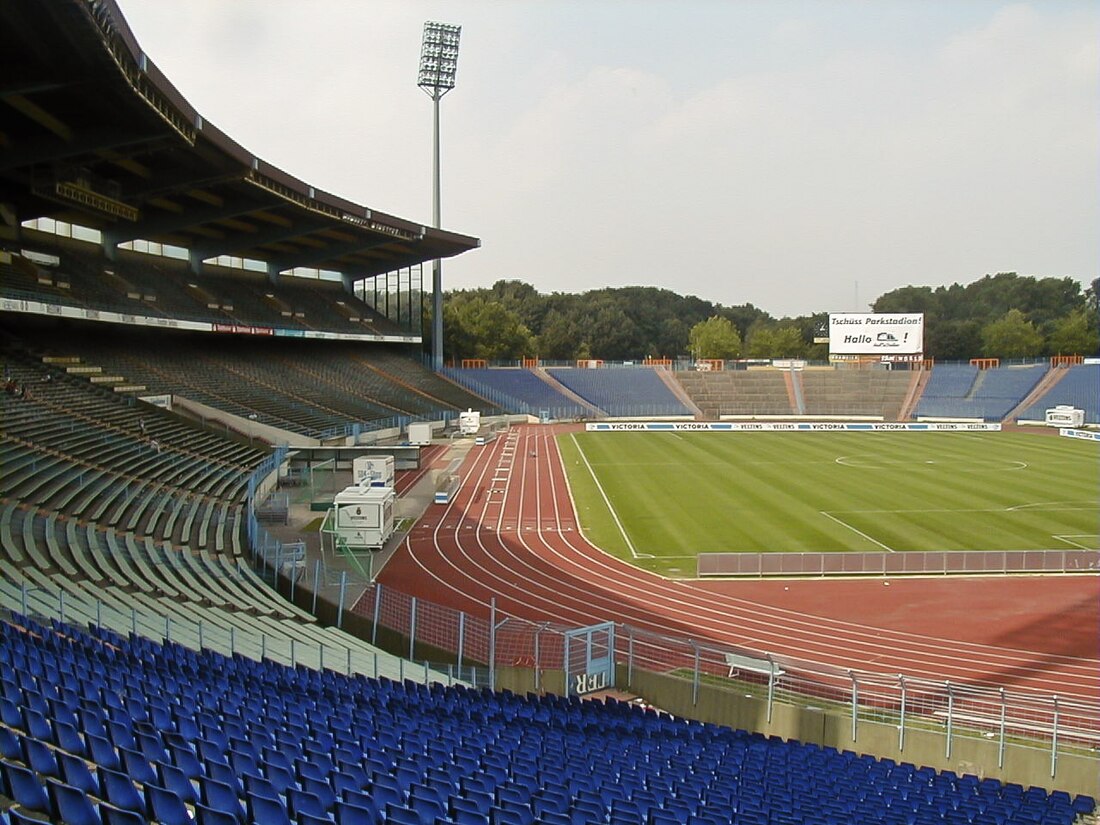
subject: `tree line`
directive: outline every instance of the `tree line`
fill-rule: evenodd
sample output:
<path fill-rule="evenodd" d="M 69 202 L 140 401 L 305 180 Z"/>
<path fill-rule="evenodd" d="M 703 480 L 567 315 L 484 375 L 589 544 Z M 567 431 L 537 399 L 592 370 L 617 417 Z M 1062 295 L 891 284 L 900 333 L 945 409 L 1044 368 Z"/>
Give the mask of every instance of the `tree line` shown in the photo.
<path fill-rule="evenodd" d="M 540 293 L 532 285 L 516 280 L 500 280 L 488 288 L 448 291 L 444 297 L 444 354 L 448 360 L 475 358 L 497 361 L 530 358 L 571 361 L 579 359 L 634 360 L 651 357 L 828 359 L 828 345 L 814 342 L 815 332 L 827 326 L 828 312 L 779 319 L 750 303 L 728 306 L 654 287 L 603 288 L 582 293 Z M 871 304 L 871 311 L 882 313 L 925 313 L 925 355 L 940 360 L 966 360 L 974 357 L 1025 358 L 1062 354 L 1095 354 L 1100 346 L 1099 277 L 1085 291 L 1073 278 L 1041 278 L 1001 272 L 967 284 L 935 287 L 907 286 L 883 294 Z"/>

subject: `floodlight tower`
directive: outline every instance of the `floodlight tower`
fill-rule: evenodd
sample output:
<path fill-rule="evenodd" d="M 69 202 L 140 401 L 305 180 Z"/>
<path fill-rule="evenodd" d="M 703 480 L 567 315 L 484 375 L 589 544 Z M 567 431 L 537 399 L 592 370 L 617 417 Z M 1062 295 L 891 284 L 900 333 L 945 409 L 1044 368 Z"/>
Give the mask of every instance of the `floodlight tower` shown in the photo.
<path fill-rule="evenodd" d="M 454 88 L 461 26 L 429 21 L 424 24 L 422 46 L 417 84 L 429 95 L 433 102 L 433 222 L 435 228 L 441 229 L 440 182 L 440 100 L 449 91 Z M 443 364 L 442 345 L 443 336 L 441 259 L 433 260 L 432 367 L 439 371 Z"/>

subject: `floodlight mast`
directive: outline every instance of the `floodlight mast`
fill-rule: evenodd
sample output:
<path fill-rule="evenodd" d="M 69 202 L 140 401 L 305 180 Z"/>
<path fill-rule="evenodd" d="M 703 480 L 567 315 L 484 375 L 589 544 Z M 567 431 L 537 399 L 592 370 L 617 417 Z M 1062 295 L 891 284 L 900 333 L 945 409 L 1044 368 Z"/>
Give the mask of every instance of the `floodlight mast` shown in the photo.
<path fill-rule="evenodd" d="M 441 229 L 440 180 L 440 100 L 449 91 L 454 88 L 461 26 L 429 21 L 424 24 L 421 56 L 417 83 L 433 100 L 433 224 L 436 229 Z M 437 372 L 443 365 L 443 324 L 441 261 L 438 257 L 433 262 L 432 365 Z"/>

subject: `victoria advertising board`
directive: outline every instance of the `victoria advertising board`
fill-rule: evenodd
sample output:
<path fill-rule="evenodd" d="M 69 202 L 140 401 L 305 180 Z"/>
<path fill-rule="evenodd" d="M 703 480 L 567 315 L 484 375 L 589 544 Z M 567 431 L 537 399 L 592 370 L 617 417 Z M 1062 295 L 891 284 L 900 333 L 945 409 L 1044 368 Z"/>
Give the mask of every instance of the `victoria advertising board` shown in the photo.
<path fill-rule="evenodd" d="M 831 355 L 915 355 L 923 352 L 923 335 L 924 317 L 923 313 L 902 314 L 898 313 L 831 313 L 829 317 L 829 350 Z"/>

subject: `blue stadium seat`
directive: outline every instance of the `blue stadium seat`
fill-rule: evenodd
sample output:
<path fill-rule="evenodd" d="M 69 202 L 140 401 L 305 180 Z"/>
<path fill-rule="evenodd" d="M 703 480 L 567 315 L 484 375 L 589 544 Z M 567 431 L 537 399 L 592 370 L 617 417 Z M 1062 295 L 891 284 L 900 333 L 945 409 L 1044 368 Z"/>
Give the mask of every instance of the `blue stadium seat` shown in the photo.
<path fill-rule="evenodd" d="M 87 762 L 80 758 L 64 752 L 57 752 L 57 758 L 64 783 L 78 789 L 87 794 L 98 797 L 101 795 L 98 781 L 89 768 Z"/>
<path fill-rule="evenodd" d="M 47 783 L 47 789 L 60 819 L 67 825 L 102 825 L 100 817 L 95 805 L 84 791 L 51 779 Z"/>
<path fill-rule="evenodd" d="M 33 770 L 42 776 L 60 779 L 61 773 L 53 750 L 37 739 L 29 737 L 23 737 L 22 744 L 24 755 L 24 762 Z"/>
<path fill-rule="evenodd" d="M 243 821 L 232 814 L 222 810 L 209 807 L 200 803 L 194 805 L 195 821 L 198 825 L 239 825 Z"/>
<path fill-rule="evenodd" d="M 19 735 L 15 733 L 6 727 L 0 727 L 0 757 L 7 759 L 21 760 L 23 756 L 22 748 Z"/>
<path fill-rule="evenodd" d="M 109 769 L 101 764 L 97 770 L 98 780 L 103 798 L 112 805 L 121 809 L 141 814 L 145 809 L 145 802 L 135 787 L 134 783 L 127 774 Z"/>
<path fill-rule="evenodd" d="M 103 825 L 145 825 L 146 820 L 143 815 L 133 811 L 121 809 L 101 800 L 98 806 L 98 812 Z"/>
<path fill-rule="evenodd" d="M 4 778 L 4 783 L 11 794 L 11 798 L 17 803 L 31 811 L 37 812 L 51 816 L 55 816 L 55 811 L 45 789 L 31 770 L 20 765 L 0 759 L 0 773 Z"/>
<path fill-rule="evenodd" d="M 291 825 L 291 821 L 283 804 L 278 798 L 272 798 L 254 794 L 246 791 L 246 806 L 248 821 L 257 825 Z"/>

